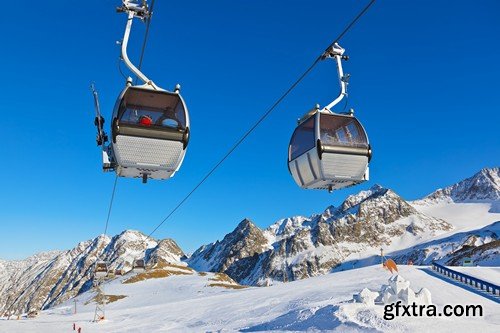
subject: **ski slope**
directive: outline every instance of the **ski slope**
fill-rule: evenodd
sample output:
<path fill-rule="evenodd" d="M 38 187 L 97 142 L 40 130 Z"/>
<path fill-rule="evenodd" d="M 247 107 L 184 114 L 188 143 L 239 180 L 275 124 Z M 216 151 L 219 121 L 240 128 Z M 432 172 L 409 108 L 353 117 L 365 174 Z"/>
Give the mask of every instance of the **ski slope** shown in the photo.
<path fill-rule="evenodd" d="M 366 287 L 376 290 L 390 278 L 389 273 L 377 265 L 266 287 L 256 287 L 241 289 L 228 289 L 221 287 L 208 287 L 213 274 L 176 275 L 165 278 L 152 279 L 130 284 L 122 284 L 123 277 L 104 285 L 105 294 L 127 296 L 106 306 L 106 320 L 98 323 L 92 322 L 95 306 L 90 300 L 95 295 L 90 291 L 77 297 L 77 315 L 73 314 L 73 302 L 69 301 L 50 310 L 43 311 L 38 318 L 19 320 L 0 320 L 0 332 L 71 332 L 73 323 L 82 328 L 82 332 L 173 332 L 242 331 L 246 332 L 269 331 L 320 331 L 419 332 L 434 331 L 437 326 L 440 332 L 496 332 L 500 326 L 500 305 L 488 299 L 449 283 L 432 275 L 428 268 L 412 266 L 400 266 L 400 274 L 410 281 L 414 290 L 426 287 L 431 291 L 433 303 L 440 309 L 446 304 L 481 304 L 484 310 L 483 317 L 468 318 L 462 317 L 401 317 L 389 322 L 383 319 L 383 305 L 370 306 L 350 303 L 353 294 Z"/>

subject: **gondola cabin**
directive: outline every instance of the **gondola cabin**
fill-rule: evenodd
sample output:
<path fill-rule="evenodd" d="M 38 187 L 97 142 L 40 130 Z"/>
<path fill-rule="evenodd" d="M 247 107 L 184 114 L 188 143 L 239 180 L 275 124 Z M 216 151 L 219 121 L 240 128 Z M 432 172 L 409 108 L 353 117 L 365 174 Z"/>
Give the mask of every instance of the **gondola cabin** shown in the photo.
<path fill-rule="evenodd" d="M 133 79 L 128 76 L 125 88 L 120 94 L 114 107 L 111 125 L 112 139 L 110 145 L 106 144 L 109 139 L 103 128 L 104 118 L 101 114 L 97 92 L 92 84 L 96 117 L 93 121 L 97 128 L 97 145 L 102 147 L 102 165 L 104 171 L 115 171 L 119 177 L 141 178 L 144 184 L 149 178 L 156 179 L 169 179 L 179 170 L 184 158 L 189 139 L 189 120 L 188 111 L 184 101 L 180 94 L 180 88 L 178 84 L 173 92 L 162 89 L 158 86 L 130 61 L 127 52 L 127 47 L 134 18 L 150 23 L 151 13 L 146 1 L 139 2 L 130 0 L 122 0 L 122 6 L 116 9 L 121 13 L 126 13 L 128 17 L 121 45 L 121 58 L 131 72 L 145 84 L 141 85 L 132 85 Z"/>
<path fill-rule="evenodd" d="M 132 268 L 133 272 L 140 272 L 144 271 L 146 267 L 145 266 L 145 260 L 143 259 L 135 259 L 133 262 Z"/>
<path fill-rule="evenodd" d="M 288 160 L 289 170 L 297 185 L 305 189 L 320 189 L 335 190 L 358 184 L 369 179 L 369 169 L 368 165 L 371 158 L 371 151 L 367 135 L 363 127 L 353 114 L 341 114 L 333 113 L 325 109 L 321 111 L 317 108 L 311 111 L 300 120 L 293 134 L 289 145 Z"/>
<path fill-rule="evenodd" d="M 108 274 L 108 265 L 106 262 L 102 261 L 98 261 L 95 266 L 94 276 L 97 278 L 103 278 L 107 276 Z"/>
<path fill-rule="evenodd" d="M 178 90 L 171 92 L 155 88 L 146 84 L 141 86 L 135 86 L 127 85 L 117 100 L 113 113 L 112 136 L 111 150 L 117 166 L 116 171 L 119 176 L 125 177 L 142 178 L 145 182 L 148 178 L 157 179 L 167 179 L 173 176 L 180 167 L 184 158 L 189 139 L 189 118 L 187 108 Z"/>

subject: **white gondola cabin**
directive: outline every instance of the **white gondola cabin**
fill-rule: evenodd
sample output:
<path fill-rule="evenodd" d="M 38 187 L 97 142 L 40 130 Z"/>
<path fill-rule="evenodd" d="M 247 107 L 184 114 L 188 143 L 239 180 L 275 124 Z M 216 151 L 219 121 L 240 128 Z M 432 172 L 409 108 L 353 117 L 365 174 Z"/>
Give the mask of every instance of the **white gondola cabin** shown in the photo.
<path fill-rule="evenodd" d="M 142 272 L 146 269 L 145 260 L 143 259 L 136 259 L 133 261 L 132 270 L 132 271 L 137 273 Z"/>
<path fill-rule="evenodd" d="M 318 106 L 300 119 L 290 141 L 288 155 L 288 168 L 296 184 L 305 189 L 326 189 L 330 191 L 356 185 L 369 179 L 369 164 L 372 154 L 366 131 L 352 111 L 346 114 L 335 113 L 330 110 L 347 94 L 346 90 L 349 75 L 344 75 L 341 61 L 349 58 L 343 55 L 344 49 L 335 43 L 330 49 L 325 52 L 324 58 L 335 58 L 337 66 L 341 90 L 339 96 L 332 102 L 321 110 Z"/>
<path fill-rule="evenodd" d="M 129 0 L 122 0 L 123 4 L 117 11 L 127 13 L 128 18 L 123 39 L 121 43 L 121 56 L 124 62 L 133 74 L 145 84 L 139 85 L 132 85 L 132 78 L 128 77 L 126 85 L 116 101 L 111 123 L 111 143 L 107 146 L 108 137 L 103 129 L 104 119 L 101 115 L 97 93 L 93 87 L 94 98 L 96 113 L 95 124 L 98 130 L 97 139 L 97 144 L 102 147 L 103 171 L 115 171 L 119 177 L 142 178 L 144 184 L 149 178 L 156 179 L 169 179 L 178 171 L 183 161 L 189 140 L 190 127 L 188 110 L 184 101 L 180 94 L 180 85 L 176 86 L 173 92 L 162 89 L 142 73 L 129 59 L 127 53 L 127 47 L 133 20 L 137 18 L 143 20 L 149 19 L 151 14 L 145 2 L 140 3 Z"/>
<path fill-rule="evenodd" d="M 98 261 L 95 266 L 94 275 L 97 278 L 103 278 L 107 276 L 109 271 L 108 266 L 108 264 L 104 261 Z"/>
<path fill-rule="evenodd" d="M 289 170 L 295 181 L 301 188 L 310 189 L 324 189 L 333 190 L 355 185 L 368 180 L 369 174 L 368 164 L 371 157 L 371 150 L 365 130 L 359 121 L 352 115 L 333 114 L 333 112 L 315 110 L 300 122 L 293 134 L 289 145 L 288 162 Z"/>
<path fill-rule="evenodd" d="M 167 179 L 173 176 L 180 166 L 184 158 L 189 138 L 189 118 L 186 106 L 179 92 L 170 92 L 163 90 L 156 90 L 146 84 L 142 86 L 127 86 L 122 93 L 117 101 L 113 115 L 111 150 L 117 165 L 116 171 L 119 176 L 137 178 Z"/>

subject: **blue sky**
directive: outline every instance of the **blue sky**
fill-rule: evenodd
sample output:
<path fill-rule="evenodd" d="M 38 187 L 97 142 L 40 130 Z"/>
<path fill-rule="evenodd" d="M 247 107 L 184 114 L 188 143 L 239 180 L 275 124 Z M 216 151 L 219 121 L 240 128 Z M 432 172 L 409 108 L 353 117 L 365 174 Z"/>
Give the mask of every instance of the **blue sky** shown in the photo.
<path fill-rule="evenodd" d="M 349 102 L 367 130 L 374 152 L 369 183 L 333 193 L 300 190 L 289 175 L 286 165 L 287 146 L 297 118 L 317 103 L 328 104 L 338 91 L 334 62 L 321 62 L 305 80 L 154 236 L 175 238 L 186 252 L 222 237 L 246 216 L 263 228 L 281 218 L 294 215 L 310 215 L 378 182 L 411 200 L 471 175 L 484 166 L 499 166 L 500 145 L 498 100 L 500 9 L 499 1 L 391 1 L 378 1 L 341 42 L 352 59 L 343 68 L 352 75 Z M 119 0 L 91 0 L 84 3 L 55 0 L 36 7 L 30 2 L 16 3 L 15 15 L 5 15 L 0 23 L 3 32 L 1 57 L 3 69 L 1 109 L 4 114 L 0 148 L 2 181 L 0 220 L 2 227 L 0 259 L 23 258 L 37 251 L 72 248 L 77 242 L 102 234 L 114 176 L 100 172 L 100 153 L 94 142 L 93 107 L 89 83 L 95 82 L 100 93 L 102 110 L 107 118 L 124 81 L 117 68 L 119 51 L 115 41 L 122 37 L 126 16 L 114 13 Z M 113 235 L 125 229 L 138 229 L 148 234 L 237 140 L 329 44 L 368 1 L 157 1 L 142 70 L 159 85 L 170 90 L 179 82 L 191 115 L 192 136 L 184 165 L 172 180 L 142 184 L 139 180 L 119 179 L 109 231 Z M 129 52 L 132 59 L 137 59 L 145 26 L 135 21 Z"/>

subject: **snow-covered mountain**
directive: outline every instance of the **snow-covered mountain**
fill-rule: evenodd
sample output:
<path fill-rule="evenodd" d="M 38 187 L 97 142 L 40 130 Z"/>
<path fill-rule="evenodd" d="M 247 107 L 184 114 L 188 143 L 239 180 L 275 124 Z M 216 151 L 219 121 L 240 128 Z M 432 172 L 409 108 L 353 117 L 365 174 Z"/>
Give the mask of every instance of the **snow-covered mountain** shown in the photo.
<path fill-rule="evenodd" d="M 301 279 L 326 273 L 337 268 L 345 270 L 347 261 L 351 268 L 356 264 L 365 265 L 379 259 L 376 254 L 383 247 L 386 254 L 397 256 L 403 262 L 411 260 L 417 264 L 424 264 L 433 259 L 441 259 L 449 263 L 458 263 L 464 256 L 473 254 L 480 262 L 486 262 L 498 254 L 497 233 L 487 231 L 496 228 L 488 225 L 500 218 L 500 177 L 500 168 L 485 168 L 473 176 L 448 187 L 436 191 L 421 200 L 408 202 L 389 189 L 376 185 L 370 189 L 348 197 L 339 207 L 328 206 L 323 213 L 309 217 L 297 216 L 280 220 L 263 231 L 246 218 L 234 230 L 220 241 L 200 247 L 186 262 L 195 269 L 216 272 L 224 272 L 240 283 L 252 285 L 269 285 L 273 280 L 286 281 Z M 446 238 L 453 232 L 461 232 L 451 240 Z M 485 227 L 484 232 L 477 231 L 475 227 Z M 471 244 L 473 238 L 478 241 Z M 469 246 L 467 253 L 464 246 Z"/>
<path fill-rule="evenodd" d="M 181 264 L 180 260 L 184 255 L 182 251 L 172 239 L 166 239 L 159 242 L 149 238 L 137 231 L 128 230 L 112 238 L 102 235 L 90 240 L 80 243 L 72 250 L 41 253 L 20 261 L 0 261 L 0 312 L 22 313 L 34 310 L 47 308 L 73 297 L 91 288 L 92 284 L 91 278 L 96 258 L 110 262 L 110 270 L 131 270 L 133 259 L 144 258 L 150 262 L 168 262 Z"/>
<path fill-rule="evenodd" d="M 456 266 L 462 265 L 464 258 L 471 258 L 475 264 L 480 263 L 485 266 L 500 266 L 500 221 L 499 221 L 479 229 L 455 233 L 449 236 L 428 241 L 409 248 L 392 253 L 392 258 L 397 262 L 402 263 L 406 263 L 410 261 L 418 265 L 428 265 L 433 261 L 437 261 L 445 265 Z"/>
<path fill-rule="evenodd" d="M 500 200 L 500 167 L 494 168 L 484 168 L 473 176 L 448 187 L 438 190 L 425 197 L 422 202 L 433 203 L 445 201 L 458 202 L 491 201 L 496 201 Z"/>
<path fill-rule="evenodd" d="M 329 206 L 321 213 L 309 217 L 297 216 L 280 220 L 263 230 L 246 219 L 220 241 L 200 247 L 190 258 L 186 258 L 183 252 L 172 239 L 154 240 L 137 231 L 126 231 L 111 238 L 103 235 L 78 244 L 73 250 L 40 253 L 21 261 L 0 261 L 0 313 L 22 313 L 34 309 L 46 309 L 87 291 L 92 287 L 91 277 L 96 257 L 109 262 L 111 270 L 128 271 L 134 259 L 143 258 L 159 267 L 161 263 L 189 266 L 199 271 L 224 272 L 239 283 L 251 285 L 269 285 L 276 281 L 293 281 L 337 271 L 369 265 L 380 261 L 379 252 L 380 248 L 400 263 L 412 261 L 416 264 L 426 264 L 435 259 L 450 265 L 460 264 L 464 257 L 471 257 L 478 264 L 499 265 L 500 248 L 499 233 L 500 209 L 499 191 L 500 185 L 499 168 L 482 170 L 474 176 L 449 187 L 437 191 L 421 200 L 408 202 L 391 190 L 377 185 L 348 197 L 339 207 Z"/>
<path fill-rule="evenodd" d="M 272 280 L 285 281 L 296 280 L 327 273 L 344 261 L 352 254 L 363 253 L 369 250 L 375 253 L 381 247 L 388 247 L 403 240 L 405 244 L 428 238 L 452 229 L 452 225 L 443 220 L 425 215 L 418 211 L 393 191 L 377 185 L 370 189 L 348 197 L 339 207 L 330 206 L 320 214 L 309 217 L 298 216 L 280 220 L 263 231 L 246 218 L 236 228 L 221 241 L 200 247 L 187 261 L 192 268 L 199 270 L 217 271 L 224 272 L 240 283 L 254 285 L 268 285 Z"/>
<path fill-rule="evenodd" d="M 223 240 L 207 245 L 201 247 L 188 259 L 189 265 L 199 271 L 225 271 L 238 260 L 245 258 L 251 257 L 255 254 L 261 253 L 268 248 L 268 240 L 260 229 L 256 226 L 248 219 L 244 219 L 238 225 L 235 230 L 225 236 Z"/>
<path fill-rule="evenodd" d="M 353 294 L 358 293 L 364 288 L 380 290 L 382 284 L 386 284 L 392 273 L 378 265 L 356 269 L 265 287 L 233 288 L 214 284 L 217 273 L 170 275 L 166 277 L 145 279 L 134 283 L 124 283 L 131 278 L 127 275 L 105 283 L 104 290 L 114 300 L 106 305 L 106 321 L 93 322 L 95 307 L 95 292 L 89 291 L 50 309 L 41 312 L 38 318 L 14 320 L 0 317 L 0 332 L 18 333 L 71 332 L 73 324 L 84 333 L 186 332 L 384 332 L 389 333 L 454 332 L 498 333 L 498 301 L 462 287 L 456 282 L 450 282 L 435 275 L 429 267 L 399 265 L 399 274 L 409 281 L 414 291 L 425 287 L 430 293 L 439 314 L 446 304 L 459 305 L 480 305 L 483 309 L 483 316 L 400 316 L 390 320 L 384 319 L 384 306 L 352 303 Z M 466 267 L 472 270 L 468 274 L 489 280 L 498 281 L 500 268 Z M 73 314 L 75 303 L 78 310 Z"/>

